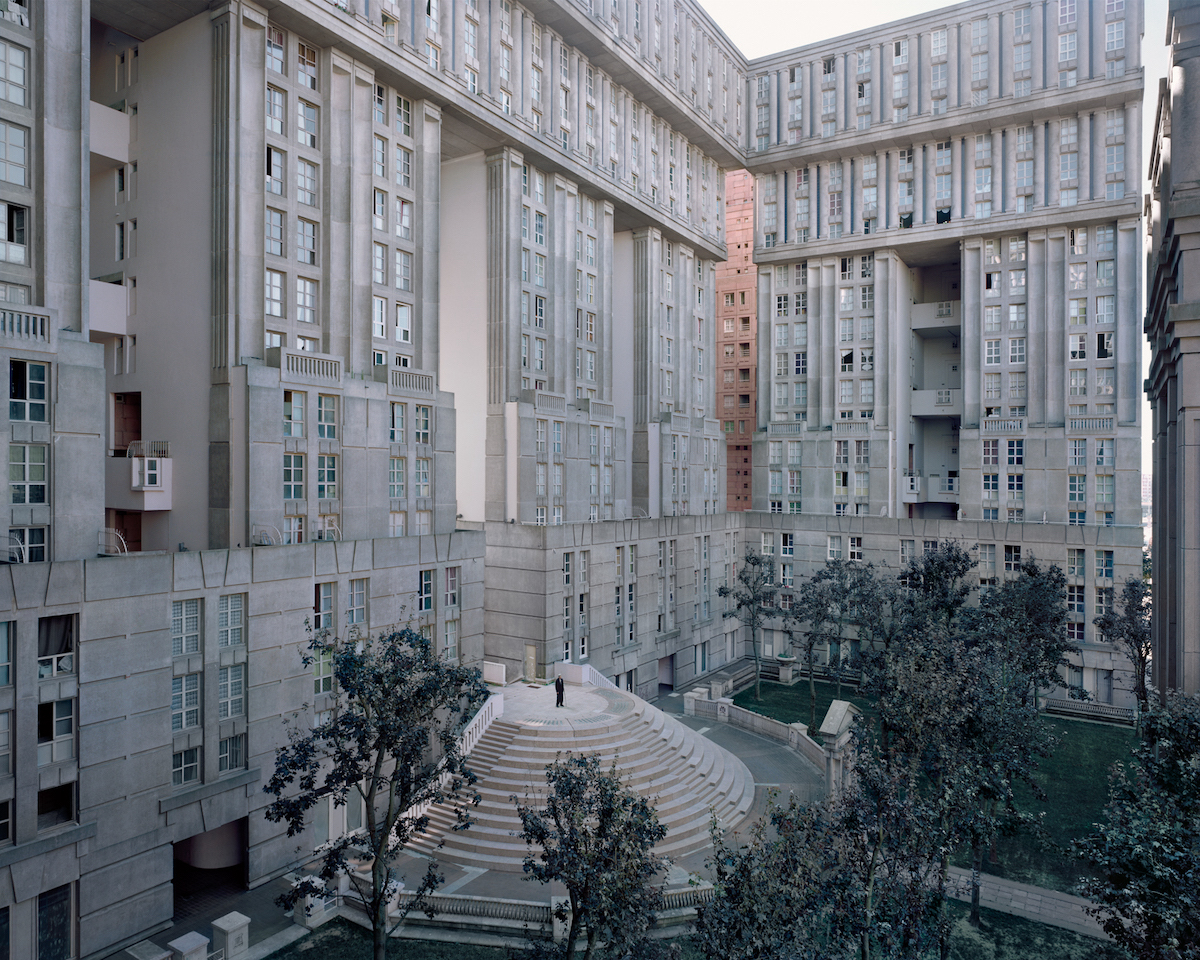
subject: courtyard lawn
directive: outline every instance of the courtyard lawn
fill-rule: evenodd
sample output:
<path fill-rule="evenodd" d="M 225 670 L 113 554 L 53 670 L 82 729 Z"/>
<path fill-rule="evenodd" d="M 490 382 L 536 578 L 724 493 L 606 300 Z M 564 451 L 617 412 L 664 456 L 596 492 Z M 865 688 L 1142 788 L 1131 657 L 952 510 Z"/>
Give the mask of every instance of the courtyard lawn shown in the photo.
<path fill-rule="evenodd" d="M 994 858 L 985 858 L 983 871 L 1023 883 L 1074 893 L 1082 867 L 1070 857 L 1069 842 L 1092 832 L 1093 824 L 1101 819 L 1108 796 L 1108 774 L 1113 763 L 1129 756 L 1135 737 L 1132 728 L 1071 719 L 1043 717 L 1058 741 L 1053 754 L 1042 762 L 1037 778 L 1047 800 L 1037 800 L 1029 789 L 1021 786 L 1018 794 L 1026 810 L 1041 816 L 1045 839 L 1028 832 L 999 841 Z M 809 695 L 807 679 L 803 678 L 791 686 L 763 682 L 761 702 L 754 699 L 752 686 L 733 697 L 737 705 L 784 722 L 809 722 Z M 837 690 L 834 684 L 816 682 L 817 722 L 818 729 Z M 843 684 L 842 697 L 856 704 L 869 716 L 874 713 L 869 701 L 851 695 L 855 689 Z M 965 857 L 956 862 L 967 867 Z"/>
<path fill-rule="evenodd" d="M 788 686 L 764 680 L 761 686 L 762 700 L 756 702 L 752 685 L 734 696 L 735 705 L 786 723 L 809 723 L 810 717 L 809 702 L 809 686 L 807 677 L 801 677 L 794 685 Z M 818 680 L 815 685 L 816 713 L 815 728 L 819 728 L 830 705 L 837 695 L 837 685 Z M 870 716 L 874 715 L 873 703 L 857 696 L 857 687 L 843 683 L 841 694 L 841 699 L 850 701 Z"/>
<path fill-rule="evenodd" d="M 950 957 L 954 960 L 1041 960 L 1048 957 L 1057 960 L 1123 960 L 1127 955 L 1110 943 L 1030 920 L 982 908 L 980 929 L 976 930 L 968 923 L 969 907 L 965 904 L 954 902 L 950 904 L 951 917 L 957 917 L 951 934 Z"/>
<path fill-rule="evenodd" d="M 1025 919 L 983 909 L 981 929 L 975 931 L 967 922 L 967 905 L 953 902 L 948 906 L 955 923 L 952 933 L 950 955 L 953 960 L 1043 960 L 1049 956 L 1060 960 L 1119 960 L 1124 955 L 1109 943 Z M 371 960 L 371 940 L 368 931 L 343 920 L 334 920 L 303 939 L 272 955 L 271 960 Z M 392 940 L 389 960 L 502 960 L 520 956 L 520 951 L 481 947 L 466 944 L 413 940 Z M 688 938 L 679 938 L 680 960 L 708 960 Z"/>
<path fill-rule="evenodd" d="M 1042 815 L 1047 843 L 1027 833 L 1002 839 L 998 845 L 998 862 L 984 862 L 984 871 L 1021 882 L 1074 893 L 1083 867 L 1070 857 L 1069 842 L 1091 833 L 1095 823 L 1101 820 L 1108 797 L 1108 775 L 1113 763 L 1128 758 L 1135 742 L 1133 728 L 1084 721 L 1045 717 L 1045 721 L 1059 740 L 1052 756 L 1044 760 L 1036 777 L 1046 795 L 1046 801 L 1038 801 L 1027 788 L 1022 788 L 1020 796 L 1027 810 Z"/>

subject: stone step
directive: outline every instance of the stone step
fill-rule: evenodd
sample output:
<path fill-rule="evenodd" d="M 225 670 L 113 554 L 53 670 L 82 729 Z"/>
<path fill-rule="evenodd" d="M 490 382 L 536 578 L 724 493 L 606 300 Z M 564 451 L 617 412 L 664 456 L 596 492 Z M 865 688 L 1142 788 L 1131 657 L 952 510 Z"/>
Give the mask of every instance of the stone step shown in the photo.
<path fill-rule="evenodd" d="M 431 808 L 429 833 L 413 842 L 412 849 L 460 864 L 518 872 L 529 848 L 519 836 L 520 826 L 512 796 L 523 802 L 538 802 L 546 793 L 545 767 L 568 754 L 597 753 L 605 766 L 616 758 L 623 781 L 641 795 L 652 799 L 660 821 L 669 831 L 657 850 L 666 855 L 681 856 L 707 847 L 712 813 L 727 827 L 736 825 L 747 815 L 753 802 L 754 784 L 742 761 L 632 694 L 621 693 L 630 707 L 608 700 L 613 712 L 599 714 L 593 724 L 574 717 L 560 723 L 557 717 L 520 722 L 497 719 L 481 739 L 467 761 L 479 778 L 475 788 L 482 801 L 470 811 L 472 826 L 463 832 L 451 829 L 456 822 L 451 807 Z"/>

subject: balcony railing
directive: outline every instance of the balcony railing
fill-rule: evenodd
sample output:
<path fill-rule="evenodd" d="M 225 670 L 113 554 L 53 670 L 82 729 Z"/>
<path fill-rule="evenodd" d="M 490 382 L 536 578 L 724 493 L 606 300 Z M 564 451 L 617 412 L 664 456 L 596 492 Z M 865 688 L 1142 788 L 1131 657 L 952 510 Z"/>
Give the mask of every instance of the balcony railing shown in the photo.
<path fill-rule="evenodd" d="M 16 340 L 32 341 L 40 343 L 50 343 L 49 317 L 45 315 L 13 310 L 0 310 L 0 337 Z"/>
<path fill-rule="evenodd" d="M 1083 418 L 1069 418 L 1068 428 L 1071 433 L 1113 432 L 1114 418 L 1110 417 L 1085 417 Z"/>
<path fill-rule="evenodd" d="M 865 420 L 860 420 L 852 421 L 848 420 L 846 421 L 834 421 L 833 426 L 833 433 L 836 435 L 868 435 L 869 431 L 869 423 Z"/>
<path fill-rule="evenodd" d="M 434 391 L 434 379 L 432 375 L 413 372 L 401 369 L 393 369 L 391 372 L 390 381 L 393 388 L 407 392 L 432 395 Z"/>
<path fill-rule="evenodd" d="M 987 419 L 983 420 L 981 425 L 983 433 L 1020 433 L 1024 432 L 1024 418 L 1012 418 L 1002 419 L 998 418 L 996 419 Z"/>
<path fill-rule="evenodd" d="M 959 490 L 959 478 L 955 477 L 940 478 L 939 487 L 939 492 L 946 494 L 956 494 Z"/>
<path fill-rule="evenodd" d="M 130 442 L 126 452 L 127 458 L 171 458 L 170 441 L 137 440 Z"/>
<path fill-rule="evenodd" d="M 341 365 L 339 360 L 334 358 L 315 355 L 305 352 L 295 352 L 287 351 L 286 356 L 286 369 L 287 373 L 313 378 L 340 381 L 341 377 Z"/>

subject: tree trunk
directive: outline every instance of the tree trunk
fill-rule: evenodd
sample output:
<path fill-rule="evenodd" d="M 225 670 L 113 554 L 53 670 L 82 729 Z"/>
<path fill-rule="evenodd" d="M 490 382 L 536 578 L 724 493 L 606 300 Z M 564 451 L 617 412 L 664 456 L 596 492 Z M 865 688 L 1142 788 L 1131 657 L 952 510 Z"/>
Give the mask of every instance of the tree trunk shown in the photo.
<path fill-rule="evenodd" d="M 983 852 L 981 846 L 975 843 L 972 850 L 971 903 L 969 922 L 974 928 L 979 928 L 981 923 L 980 912 L 980 876 Z"/>
<path fill-rule="evenodd" d="M 373 950 L 374 960 L 387 960 L 388 925 L 387 906 L 387 891 L 388 871 L 382 857 L 376 856 L 372 866 L 372 900 L 369 908 L 373 929 Z"/>
<path fill-rule="evenodd" d="M 761 691 L 760 687 L 761 675 L 761 663 L 755 629 L 752 625 L 751 630 L 751 637 L 752 651 L 755 663 L 755 701 L 761 701 Z"/>
<path fill-rule="evenodd" d="M 812 648 L 810 648 L 808 656 L 808 664 L 810 703 L 810 736 L 816 725 L 815 720 L 816 716 L 815 711 L 815 667 Z"/>
<path fill-rule="evenodd" d="M 373 952 L 374 960 L 387 960 L 387 927 L 386 904 L 385 902 L 372 918 L 373 924 Z"/>
<path fill-rule="evenodd" d="M 579 913 L 573 902 L 571 905 L 571 914 L 567 937 L 567 941 L 564 952 L 564 956 L 565 960 L 572 960 L 575 948 L 575 944 L 579 934 L 580 926 L 580 920 Z"/>

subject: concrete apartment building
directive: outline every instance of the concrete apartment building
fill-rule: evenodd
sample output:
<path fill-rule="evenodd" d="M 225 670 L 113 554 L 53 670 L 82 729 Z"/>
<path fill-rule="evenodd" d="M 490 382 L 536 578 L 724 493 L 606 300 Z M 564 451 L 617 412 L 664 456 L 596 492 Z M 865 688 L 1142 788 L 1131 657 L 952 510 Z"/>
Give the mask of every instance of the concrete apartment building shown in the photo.
<path fill-rule="evenodd" d="M 280 875 L 359 811 L 319 808 L 308 836 L 290 842 L 262 818 L 262 786 L 288 716 L 330 709 L 329 663 L 300 661 L 306 620 L 316 628 L 374 631 L 410 622 L 464 662 L 503 662 L 509 677 L 550 675 L 563 659 L 587 662 L 629 690 L 680 688 L 743 652 L 736 626 L 715 605 L 746 543 L 813 566 L 840 551 L 896 562 L 928 541 L 954 536 L 991 545 L 980 579 L 1022 550 L 1068 565 L 1086 681 L 1102 695 L 1112 652 L 1091 641 L 1095 591 L 1135 562 L 1137 274 L 1122 255 L 1138 224 L 1132 189 L 1116 197 L 1108 148 L 1136 143 L 1140 6 L 1091 13 L 1059 85 L 1039 56 L 1027 78 L 1013 68 L 1007 31 L 1029 11 L 1034 46 L 1049 51 L 1060 31 L 1056 6 L 973 3 L 750 65 L 695 3 L 11 0 L 0 17 L 4 61 L 0 341 L 10 368 L 9 564 L 0 570 L 0 942 L 15 956 L 101 958 L 162 928 L 172 915 L 176 864 L 239 869 L 249 885 Z M 785 321 L 789 373 L 760 382 L 741 445 L 754 445 L 751 512 L 729 512 L 725 370 L 775 370 Z M 716 302 L 717 264 L 738 253 L 726 229 L 725 171 L 750 166 L 754 237 L 735 241 L 757 287 L 729 314 Z M 1003 410 L 989 415 L 992 318 L 1015 336 L 1013 272 L 1024 249 L 1027 367 L 1005 343 Z M 1026 519 L 984 515 L 990 459 L 1029 457 Z M 912 99 L 855 113 L 847 93 L 867 75 L 892 89 L 898 40 L 911 39 Z M 939 30 L 951 31 L 946 63 L 955 79 L 943 118 L 924 79 Z M 989 219 L 965 184 L 994 146 L 996 193 Z M 1085 370 L 1087 410 L 1049 396 L 1069 370 Z M 1072 128 L 1075 181 L 1045 178 Z M 832 163 L 841 162 L 842 237 L 830 236 Z M 1034 202 L 998 158 L 1033 158 Z M 860 196 L 870 137 L 875 161 L 874 214 Z M 968 81 L 967 58 L 994 51 L 996 72 Z M 901 153 L 926 175 L 902 203 Z M 940 177 L 950 176 L 949 223 L 940 223 Z M 852 344 L 853 378 L 832 373 Z M 792 233 L 802 198 L 808 235 Z"/>
<path fill-rule="evenodd" d="M 757 179 L 755 260 L 759 268 L 759 424 L 754 453 L 754 509 L 776 522 L 762 534 L 762 549 L 790 554 L 798 566 L 840 556 L 897 566 L 938 540 L 953 538 L 978 547 L 980 586 L 988 586 L 1030 556 L 1060 565 L 1069 577 L 1070 636 L 1082 647 L 1072 678 L 1102 702 L 1127 702 L 1120 663 L 1092 625 L 1108 588 L 1141 571 L 1140 486 L 1139 186 L 1142 72 L 1138 54 L 1143 14 L 1137 1 L 1063 2 L 969 2 L 748 63 L 747 162 Z"/>
<path fill-rule="evenodd" d="M 753 434 L 757 428 L 757 270 L 751 259 L 754 243 L 754 178 L 746 170 L 735 170 L 725 174 L 725 218 L 728 258 L 717 267 L 716 282 L 717 313 L 716 318 L 719 371 L 717 410 L 726 440 L 726 509 L 730 511 L 751 510 L 751 454 Z"/>
<path fill-rule="evenodd" d="M 570 4 L 244 3 L 29 2 L 9 4 L 2 19 L 5 237 L 0 324 L 10 375 L 10 563 L 0 573 L 0 601 L 7 609 L 0 667 L 0 841 L 0 943 L 18 957 L 103 957 L 169 922 L 177 867 L 238 869 L 250 885 L 280 874 L 359 812 L 321 808 L 299 844 L 262 819 L 262 785 L 289 715 L 314 716 L 331 706 L 329 664 L 301 665 L 304 627 L 373 631 L 412 622 L 453 658 L 503 662 L 510 676 L 545 676 L 563 658 L 586 661 L 647 697 L 724 663 L 738 651 L 713 599 L 741 545 L 738 522 L 724 512 L 724 438 L 715 414 L 714 266 L 723 259 L 723 170 L 741 165 L 743 59 L 696 5 L 621 3 L 597 18 Z"/>
<path fill-rule="evenodd" d="M 1194 379 L 1200 372 L 1200 293 L 1195 286 L 1200 275 L 1200 158 L 1195 157 L 1195 133 L 1189 133 L 1198 106 L 1187 85 L 1200 82 L 1197 43 L 1200 39 L 1200 11 L 1192 4 L 1172 1 L 1169 6 L 1166 37 L 1170 60 L 1167 77 L 1159 82 L 1155 132 L 1149 165 L 1150 195 L 1146 197 L 1147 293 L 1145 328 L 1152 352 L 1150 372 L 1144 386 L 1151 402 L 1153 421 L 1153 681 L 1160 690 L 1176 689 L 1192 694 L 1200 692 L 1200 638 L 1196 592 L 1200 546 L 1193 492 L 1198 481 L 1194 459 L 1199 402 Z"/>

